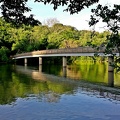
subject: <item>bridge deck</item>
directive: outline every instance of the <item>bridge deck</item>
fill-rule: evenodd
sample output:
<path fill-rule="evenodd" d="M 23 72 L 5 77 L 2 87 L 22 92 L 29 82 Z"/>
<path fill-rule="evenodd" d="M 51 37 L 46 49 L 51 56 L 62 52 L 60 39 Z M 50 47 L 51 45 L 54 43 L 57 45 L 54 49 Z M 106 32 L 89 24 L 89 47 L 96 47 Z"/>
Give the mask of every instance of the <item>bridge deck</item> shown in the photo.
<path fill-rule="evenodd" d="M 101 56 L 107 56 L 104 54 L 105 50 L 104 48 L 103 48 L 99 50 L 93 49 L 95 48 L 87 47 L 79 47 L 75 48 L 71 48 L 59 49 L 55 49 L 43 50 L 30 52 L 18 54 L 13 56 L 13 59 L 25 58 L 34 57 L 43 57 L 58 56 L 94 56 L 95 52 L 96 53 Z M 114 51 L 113 52 L 117 55 L 115 56 L 119 56 L 119 52 L 116 50 Z M 106 55 L 109 56 L 111 55 Z"/>

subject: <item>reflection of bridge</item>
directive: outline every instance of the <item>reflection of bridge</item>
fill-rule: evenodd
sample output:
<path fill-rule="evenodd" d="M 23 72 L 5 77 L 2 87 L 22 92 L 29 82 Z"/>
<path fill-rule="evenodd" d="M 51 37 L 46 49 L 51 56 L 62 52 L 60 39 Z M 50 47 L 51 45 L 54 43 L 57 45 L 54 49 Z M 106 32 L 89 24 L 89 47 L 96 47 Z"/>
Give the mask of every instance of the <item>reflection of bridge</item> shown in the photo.
<path fill-rule="evenodd" d="M 29 69 L 26 65 L 25 67 L 21 66 L 17 66 L 16 65 L 15 70 L 20 73 L 25 74 L 32 77 L 34 80 L 41 81 L 50 81 L 54 83 L 54 82 L 59 84 L 60 83 L 65 83 L 62 85 L 68 84 L 66 85 L 71 85 L 71 84 L 75 86 L 76 87 L 73 87 L 73 91 L 75 91 L 74 89 L 79 89 L 79 90 L 82 94 L 86 94 L 90 96 L 95 96 L 99 98 L 104 98 L 116 103 L 119 103 L 120 105 L 120 89 L 107 87 L 98 85 L 95 85 L 90 83 L 86 83 L 81 81 L 69 79 L 63 78 L 65 77 L 60 77 L 56 76 L 43 73 L 37 70 L 35 70 Z"/>
<path fill-rule="evenodd" d="M 67 64 L 67 56 L 94 56 L 96 54 L 100 56 L 108 56 L 108 61 L 110 65 L 111 61 L 112 63 L 114 59 L 113 58 L 112 56 L 111 58 L 111 54 L 107 54 L 107 55 L 104 54 L 105 50 L 105 48 L 102 48 L 98 50 L 95 49 L 90 47 L 76 47 L 78 48 L 73 48 L 57 49 L 43 50 L 30 52 L 18 54 L 13 56 L 13 59 L 19 59 L 24 58 L 24 62 L 26 66 L 27 64 L 27 58 L 38 57 L 39 59 L 39 65 L 42 65 L 42 57 L 47 57 L 58 56 L 62 56 L 63 58 L 63 67 L 66 68 Z M 108 72 L 109 73 L 108 77 L 109 85 L 112 86 L 113 86 L 114 82 L 114 71 L 113 66 L 112 68 L 109 64 Z M 119 52 L 116 50 L 114 50 L 113 53 L 117 55 L 115 56 L 119 56 Z"/>

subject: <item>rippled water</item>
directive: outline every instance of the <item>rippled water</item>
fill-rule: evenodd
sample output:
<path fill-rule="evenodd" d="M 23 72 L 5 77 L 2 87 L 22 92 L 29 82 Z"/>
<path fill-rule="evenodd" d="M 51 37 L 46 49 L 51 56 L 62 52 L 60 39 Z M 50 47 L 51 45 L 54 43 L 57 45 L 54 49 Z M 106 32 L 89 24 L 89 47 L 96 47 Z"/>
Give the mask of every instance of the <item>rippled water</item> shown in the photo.
<path fill-rule="evenodd" d="M 41 72 L 35 68 L 35 69 L 27 67 L 21 66 L 0 66 L 0 120 L 119 120 L 120 118 L 120 89 L 107 87 L 85 82 L 56 76 L 48 74 Z"/>

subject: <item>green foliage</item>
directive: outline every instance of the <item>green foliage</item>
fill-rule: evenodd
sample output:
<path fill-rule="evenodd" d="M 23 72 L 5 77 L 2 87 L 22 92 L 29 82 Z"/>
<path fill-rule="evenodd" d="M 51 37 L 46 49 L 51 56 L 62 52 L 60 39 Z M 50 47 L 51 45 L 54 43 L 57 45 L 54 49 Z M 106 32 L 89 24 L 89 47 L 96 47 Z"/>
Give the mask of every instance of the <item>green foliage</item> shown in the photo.
<path fill-rule="evenodd" d="M 9 53 L 10 53 L 9 49 L 3 46 L 2 48 L 1 46 L 0 53 L 0 61 L 7 62 L 9 61 Z"/>
<path fill-rule="evenodd" d="M 76 47 L 77 45 L 77 43 L 75 41 L 79 40 L 79 31 L 74 28 L 74 27 L 62 25 L 63 24 L 55 24 L 54 26 L 50 28 L 50 34 L 48 36 L 48 49 L 53 48 L 63 48 L 72 47 Z M 76 43 L 76 45 L 73 45 L 73 43 Z"/>
<path fill-rule="evenodd" d="M 106 47 L 106 52 L 104 53 L 108 54 L 112 54 L 110 55 L 114 56 L 113 50 L 117 49 L 120 54 L 120 33 L 119 35 L 120 27 L 120 5 L 116 5 L 115 3 L 112 9 L 111 6 L 103 6 L 99 4 L 96 9 L 92 9 L 92 11 L 93 15 L 91 15 L 91 19 L 89 23 L 90 26 L 94 26 L 95 25 L 100 21 L 100 18 L 105 24 L 106 22 L 106 25 L 108 29 L 111 32 L 109 33 L 111 34 L 107 35 L 106 40 L 106 44 L 105 49 Z M 119 65 L 120 61 L 119 56 L 118 59 L 116 59 L 114 67 L 118 69 L 119 71 L 120 67 L 120 63 Z"/>
<path fill-rule="evenodd" d="M 32 10 L 26 5 L 26 2 L 29 0 L 18 0 L 20 1 L 12 0 L 0 0 L 1 6 L 0 8 L 2 12 L 1 12 L 4 18 L 7 22 L 9 22 L 13 23 L 14 26 L 19 26 L 23 24 L 23 23 L 27 25 L 32 25 L 32 26 L 41 24 L 41 22 L 37 21 L 39 20 L 34 19 L 32 14 L 28 17 L 27 17 L 23 14 Z"/>
<path fill-rule="evenodd" d="M 0 20 L 0 47 L 3 46 L 5 46 L 10 49 L 13 42 L 13 40 L 11 38 L 11 33 L 12 35 L 11 30 L 11 25 L 10 24 L 5 22 L 1 17 Z"/>
<path fill-rule="evenodd" d="M 12 45 L 14 41 L 10 38 L 12 38 L 11 35 L 12 35 L 11 31 L 12 29 L 10 24 L 5 22 L 1 17 L 0 20 L 0 61 L 4 62 L 8 62 L 10 56 L 11 50 Z"/>
<path fill-rule="evenodd" d="M 64 25 L 59 23 L 55 24 L 51 27 L 47 26 L 30 26 L 22 25 L 21 27 L 17 28 L 13 27 L 12 25 L 7 23 L 2 19 L 0 19 L 1 20 L 0 23 L 1 26 L 0 31 L 0 42 L 1 54 L 5 54 L 6 57 L 8 57 L 13 54 L 19 53 L 28 52 L 36 50 L 52 49 L 61 48 L 73 48 L 81 46 L 85 46 L 88 45 L 88 42 L 92 42 L 93 45 L 98 46 L 102 44 L 102 43 L 106 41 L 106 36 L 109 35 L 109 32 L 102 32 L 104 33 L 95 32 L 94 37 L 91 37 L 93 33 L 92 32 L 92 31 L 83 30 L 79 31 L 77 30 L 73 27 Z M 69 60 L 69 61 L 73 62 L 80 57 L 72 58 L 74 57 L 70 57 Z M 2 58 L 1 57 L 1 61 L 5 61 L 5 58 L 7 62 L 7 58 L 4 57 L 4 59 Z M 4 51 L 3 49 L 4 47 Z"/>

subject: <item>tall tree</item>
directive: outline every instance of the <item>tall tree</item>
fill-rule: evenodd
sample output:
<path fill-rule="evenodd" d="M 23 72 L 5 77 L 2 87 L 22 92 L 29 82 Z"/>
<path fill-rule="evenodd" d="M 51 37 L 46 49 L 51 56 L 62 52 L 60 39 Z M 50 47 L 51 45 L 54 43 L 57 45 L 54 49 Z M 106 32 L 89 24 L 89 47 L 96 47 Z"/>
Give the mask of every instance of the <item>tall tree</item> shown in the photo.
<path fill-rule="evenodd" d="M 12 45 L 14 42 L 14 40 L 10 38 L 13 38 L 11 37 L 12 35 L 12 31 L 11 33 L 12 29 L 12 28 L 10 24 L 5 22 L 4 19 L 0 18 L 0 60 L 6 62 L 7 62 L 9 57 L 11 53 L 11 49 Z"/>
<path fill-rule="evenodd" d="M 28 17 L 27 17 L 23 14 L 32 10 L 26 5 L 26 2 L 29 0 L 0 0 L 1 5 L 0 9 L 2 10 L 2 14 L 4 18 L 7 22 L 12 22 L 13 24 L 19 26 L 17 25 L 23 24 L 23 23 L 28 25 L 28 24 L 32 25 L 36 25 L 41 24 L 38 20 L 35 20 L 32 14 Z"/>
<path fill-rule="evenodd" d="M 111 6 L 106 6 L 108 5 L 103 6 L 99 4 L 96 9 L 92 9 L 91 12 L 92 10 L 93 15 L 91 15 L 91 19 L 89 23 L 90 26 L 94 26 L 95 25 L 101 20 L 106 24 L 106 27 L 110 33 L 111 34 L 107 35 L 106 42 L 105 47 L 106 45 L 106 54 L 112 54 L 114 57 L 115 53 L 114 55 L 113 50 L 117 49 L 117 50 L 119 53 L 119 57 L 117 57 L 115 63 L 113 63 L 113 65 L 116 69 L 117 68 L 118 71 L 120 71 L 120 5 L 113 4 L 115 5 L 111 8 Z"/>
<path fill-rule="evenodd" d="M 56 24 L 60 22 L 56 19 L 58 18 L 50 18 L 45 20 L 44 20 L 43 24 L 48 26 L 51 27 Z"/>

